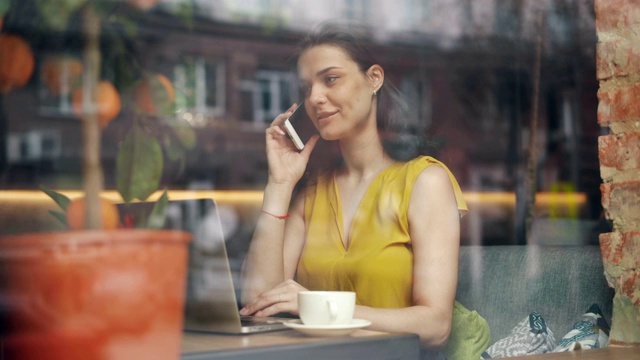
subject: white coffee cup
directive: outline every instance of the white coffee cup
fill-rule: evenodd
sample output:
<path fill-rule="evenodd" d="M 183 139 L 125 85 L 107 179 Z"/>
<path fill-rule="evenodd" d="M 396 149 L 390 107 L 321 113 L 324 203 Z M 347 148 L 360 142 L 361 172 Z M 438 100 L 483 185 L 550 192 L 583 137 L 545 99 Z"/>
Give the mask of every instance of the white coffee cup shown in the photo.
<path fill-rule="evenodd" d="M 339 325 L 349 325 L 352 321 L 353 315 L 355 308 L 355 292 L 345 291 L 303 291 L 298 293 L 298 300 L 299 314 L 302 321 L 305 325 L 314 326 Z"/>

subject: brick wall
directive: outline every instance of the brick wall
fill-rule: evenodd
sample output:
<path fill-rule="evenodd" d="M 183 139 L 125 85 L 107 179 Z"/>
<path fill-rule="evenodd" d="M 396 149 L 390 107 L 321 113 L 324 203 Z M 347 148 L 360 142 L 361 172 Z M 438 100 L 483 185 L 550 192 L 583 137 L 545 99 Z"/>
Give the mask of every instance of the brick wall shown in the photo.
<path fill-rule="evenodd" d="M 614 300 L 612 326 L 610 340 L 612 345 L 640 345 L 640 118 L 640 0 L 595 0 L 596 28 L 598 37 L 597 52 L 597 76 L 600 83 L 598 94 L 598 121 L 601 126 L 610 128 L 609 135 L 599 137 L 599 154 L 602 183 L 601 188 L 603 205 L 606 217 L 613 222 L 613 232 L 600 235 L 600 242 L 607 279 L 616 292 Z"/>

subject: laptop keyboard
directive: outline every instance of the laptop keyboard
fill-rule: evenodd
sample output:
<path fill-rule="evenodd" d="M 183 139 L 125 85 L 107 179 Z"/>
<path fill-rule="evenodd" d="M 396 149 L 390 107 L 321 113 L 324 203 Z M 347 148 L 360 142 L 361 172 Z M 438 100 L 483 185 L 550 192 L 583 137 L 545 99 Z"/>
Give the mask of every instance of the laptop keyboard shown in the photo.
<path fill-rule="evenodd" d="M 241 325 L 244 326 L 258 325 L 277 324 L 282 323 L 287 320 L 291 320 L 292 319 L 280 318 L 259 317 L 245 316 L 241 316 Z"/>

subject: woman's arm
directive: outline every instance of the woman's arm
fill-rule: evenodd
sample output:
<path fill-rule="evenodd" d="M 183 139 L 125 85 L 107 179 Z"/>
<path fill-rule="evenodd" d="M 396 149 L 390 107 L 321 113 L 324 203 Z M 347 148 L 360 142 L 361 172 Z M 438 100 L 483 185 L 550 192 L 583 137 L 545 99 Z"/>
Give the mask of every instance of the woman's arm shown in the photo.
<path fill-rule="evenodd" d="M 422 172 L 415 183 L 409 206 L 408 216 L 414 254 L 413 281 L 413 298 L 414 306 L 400 309 L 376 309 L 357 305 L 354 317 L 373 321 L 369 329 L 392 332 L 408 332 L 417 333 L 424 345 L 433 348 L 442 348 L 446 343 L 450 332 L 457 282 L 460 227 L 456 200 L 448 174 L 445 170 L 438 166 L 431 166 Z"/>
<path fill-rule="evenodd" d="M 295 264 L 291 264 L 299 254 L 297 248 L 303 245 L 295 243 L 303 241 L 304 228 L 302 204 L 292 207 L 290 218 L 280 218 L 289 212 L 292 193 L 295 185 L 301 177 L 306 167 L 310 154 L 318 140 L 317 136 L 312 137 L 302 151 L 298 152 L 281 127 L 282 122 L 291 115 L 294 105 L 288 111 L 278 116 L 266 131 L 266 148 L 269 167 L 269 175 L 268 182 L 263 195 L 262 212 L 258 219 L 248 252 L 243 265 L 242 276 L 242 290 L 241 301 L 245 304 L 255 299 L 258 295 L 282 282 L 284 279 L 292 277 L 292 273 L 295 269 Z"/>
<path fill-rule="evenodd" d="M 241 311 L 242 315 L 270 316 L 277 313 L 286 312 L 297 314 L 297 292 L 306 290 L 293 280 L 304 244 L 305 227 L 303 214 L 304 208 L 304 195 L 300 194 L 295 201 L 289 218 L 284 230 L 284 238 L 278 253 L 271 248 L 274 242 L 266 241 L 259 243 L 259 238 L 253 238 L 257 242 L 251 246 L 250 251 L 245 262 L 246 273 L 247 273 L 245 282 L 250 280 L 255 285 L 250 289 L 246 289 L 247 293 L 243 300 L 244 307 Z M 277 266 L 276 261 L 280 261 L 281 266 L 279 276 L 274 276 L 274 270 Z M 280 234 L 267 232 L 266 238 L 274 238 Z M 253 275 L 248 275 L 251 268 Z M 265 245 L 263 249 L 259 244 Z"/>
<path fill-rule="evenodd" d="M 262 209 L 270 213 L 261 213 L 258 218 L 248 252 L 244 260 L 242 271 L 242 291 L 241 300 L 244 305 L 264 291 L 284 281 L 284 246 L 285 230 L 287 223 L 296 218 L 297 214 L 292 215 L 289 219 L 280 219 L 270 214 L 287 214 L 292 191 L 290 186 L 275 184 L 267 184 L 264 194 Z"/>

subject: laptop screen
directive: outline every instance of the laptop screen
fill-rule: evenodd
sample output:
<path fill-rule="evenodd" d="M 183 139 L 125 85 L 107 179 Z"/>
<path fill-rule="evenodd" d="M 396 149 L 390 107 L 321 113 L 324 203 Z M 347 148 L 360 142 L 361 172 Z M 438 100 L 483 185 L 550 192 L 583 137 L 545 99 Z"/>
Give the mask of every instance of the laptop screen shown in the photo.
<path fill-rule="evenodd" d="M 228 333 L 237 334 L 288 329 L 282 322 L 292 316 L 275 321 L 263 321 L 247 326 L 243 326 L 239 312 L 240 266 L 241 260 L 237 258 L 235 266 L 231 268 L 225 242 L 225 233 L 221 220 L 221 208 L 210 198 L 204 199 L 180 200 L 169 201 L 163 228 L 187 231 L 192 233 L 192 240 L 189 247 L 188 276 L 187 282 L 184 325 L 185 330 Z M 147 218 L 151 212 L 155 203 L 151 202 L 140 202 L 128 204 L 119 204 L 122 219 L 132 222 L 142 217 Z"/>
<path fill-rule="evenodd" d="M 228 311 L 231 307 L 229 303 L 233 304 L 233 309 L 237 312 L 239 305 L 239 292 L 235 289 L 240 289 L 239 268 L 232 272 L 226 250 L 224 234 L 217 205 L 210 197 L 201 199 L 177 200 L 169 201 L 167 208 L 165 222 L 163 228 L 168 229 L 184 230 L 192 233 L 192 240 L 189 247 L 189 259 L 186 301 L 186 314 L 188 318 L 193 317 L 206 318 L 210 316 L 218 316 L 210 312 Z M 154 206 L 155 202 L 137 202 L 139 203 L 118 204 L 122 221 L 134 222 L 138 219 L 148 217 Z"/>

